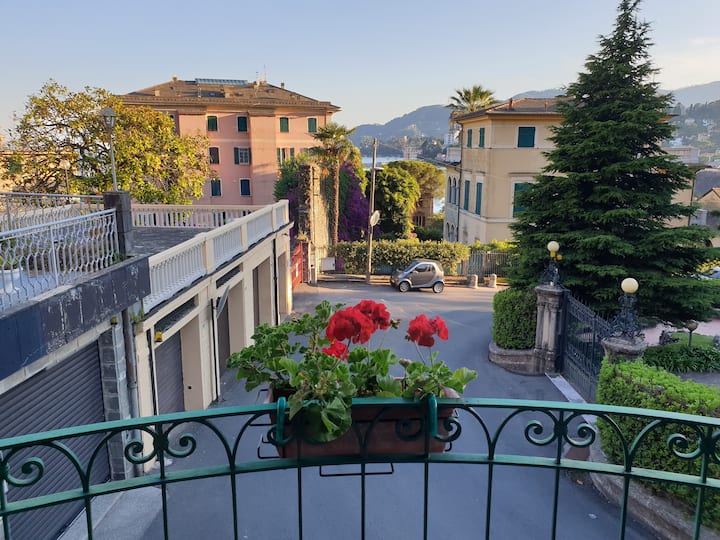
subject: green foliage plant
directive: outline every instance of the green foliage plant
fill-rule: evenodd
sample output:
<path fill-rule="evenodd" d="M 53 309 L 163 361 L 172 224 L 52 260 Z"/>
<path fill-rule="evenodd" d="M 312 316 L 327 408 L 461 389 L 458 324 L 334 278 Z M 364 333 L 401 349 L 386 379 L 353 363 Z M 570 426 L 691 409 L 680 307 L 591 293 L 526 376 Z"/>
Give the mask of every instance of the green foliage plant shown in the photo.
<path fill-rule="evenodd" d="M 274 327 L 266 324 L 259 326 L 253 336 L 253 345 L 231 355 L 227 366 L 237 370 L 237 378 L 244 381 L 247 392 L 261 385 L 269 385 L 275 394 L 287 396 L 291 420 L 302 411 L 313 439 L 323 442 L 334 440 L 349 430 L 352 422 L 351 407 L 353 397 L 396 397 L 423 399 L 430 393 L 443 397 L 448 388 L 460 393 L 478 374 L 466 368 L 450 370 L 444 362 L 437 359 L 437 351 L 432 351 L 427 358 L 415 361 L 403 360 L 404 376 L 394 377 L 389 370 L 401 361 L 392 350 L 379 347 L 371 350 L 366 344 L 376 332 L 399 328 L 399 321 L 392 320 L 384 305 L 367 299 L 349 308 L 323 301 L 310 313 L 286 321 Z M 432 347 L 436 338 L 448 339 L 448 330 L 440 316 L 433 319 L 421 314 L 409 323 L 406 339 L 421 347 Z"/>
<path fill-rule="evenodd" d="M 630 362 L 610 363 L 605 361 L 601 368 L 597 394 L 597 403 L 716 417 L 720 417 L 720 393 L 716 388 L 690 381 L 686 381 L 660 368 L 649 366 L 643 362 Z M 668 436 L 678 432 L 694 442 L 698 434 L 679 424 L 669 424 L 662 428 L 652 430 L 640 445 L 632 465 L 652 470 L 669 471 L 697 475 L 699 466 L 699 460 L 685 460 L 677 457 L 668 449 Z M 652 490 L 686 506 L 689 514 L 693 509 L 697 499 L 697 491 L 691 487 L 657 482 L 646 486 Z M 598 420 L 597 424 L 601 439 L 602 448 L 611 463 L 624 464 L 623 449 L 620 439 L 614 429 L 606 421 Z M 649 422 L 645 419 L 615 415 L 613 417 L 626 441 L 632 441 Z M 716 528 L 720 525 L 720 494 L 708 489 L 704 504 L 703 522 Z M 709 467 L 709 476 L 720 479 L 720 465 L 712 462 Z"/>
<path fill-rule="evenodd" d="M 506 349 L 523 350 L 532 348 L 535 343 L 537 311 L 537 298 L 532 290 L 509 288 L 495 294 L 493 301 L 493 341 L 500 347 Z"/>
<path fill-rule="evenodd" d="M 666 121 L 673 99 L 672 94 L 660 94 L 650 56 L 649 24 L 641 20 L 638 0 L 621 0 L 614 29 L 609 35 L 600 38 L 600 50 L 587 58 L 584 71 L 568 86 L 565 98 L 558 101 L 557 108 L 563 120 L 551 129 L 553 148 L 545 153 L 547 165 L 530 188 L 518 194 L 518 204 L 524 208 L 511 227 L 519 248 L 519 261 L 510 277 L 512 286 L 527 286 L 536 281 L 547 261 L 546 244 L 552 240 L 559 242 L 562 254 L 561 275 L 565 285 L 598 312 L 616 311 L 620 282 L 630 275 L 640 282 L 637 305 L 641 315 L 674 322 L 710 319 L 720 299 L 717 288 L 693 277 L 698 267 L 714 255 L 707 246 L 714 233 L 707 227 L 686 224 L 696 209 L 677 200 L 674 196 L 689 188 L 693 173 L 689 167 L 662 149 L 663 142 L 671 138 L 674 127 Z"/>
<path fill-rule="evenodd" d="M 686 338 L 684 343 L 675 343 L 664 345 L 648 347 L 643 355 L 643 360 L 646 364 L 677 373 L 690 372 L 715 372 L 720 371 L 720 351 L 708 346 L 695 345 L 695 336 L 692 347 L 688 347 Z"/>

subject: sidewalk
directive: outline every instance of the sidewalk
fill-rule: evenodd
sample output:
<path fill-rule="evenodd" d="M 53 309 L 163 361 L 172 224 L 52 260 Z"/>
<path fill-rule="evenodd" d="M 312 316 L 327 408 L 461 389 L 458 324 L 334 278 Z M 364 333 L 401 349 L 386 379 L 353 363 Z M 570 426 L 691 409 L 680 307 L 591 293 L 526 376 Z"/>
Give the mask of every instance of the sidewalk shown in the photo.
<path fill-rule="evenodd" d="M 659 325 L 653 328 L 647 328 L 643 330 L 645 337 L 645 341 L 650 345 L 658 345 L 660 335 L 663 330 L 668 330 L 672 332 L 687 330 L 683 328 L 678 328 L 666 325 Z M 713 336 L 720 335 L 720 319 L 715 319 L 708 322 L 700 322 L 697 329 L 694 332 L 695 335 L 700 335 Z"/>

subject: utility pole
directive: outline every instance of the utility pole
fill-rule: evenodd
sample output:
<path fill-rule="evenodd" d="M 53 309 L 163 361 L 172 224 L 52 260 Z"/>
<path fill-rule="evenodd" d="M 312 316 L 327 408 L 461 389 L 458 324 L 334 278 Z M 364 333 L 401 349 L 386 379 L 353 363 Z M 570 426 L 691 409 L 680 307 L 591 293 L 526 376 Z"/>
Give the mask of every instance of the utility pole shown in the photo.
<path fill-rule="evenodd" d="M 374 137 L 373 142 L 373 151 L 371 171 L 371 176 L 369 200 L 368 227 L 367 238 L 367 250 L 366 273 L 366 283 L 371 284 L 372 263 L 371 265 L 373 228 L 376 223 L 373 223 L 374 207 L 375 176 L 376 174 L 376 157 L 378 140 Z"/>

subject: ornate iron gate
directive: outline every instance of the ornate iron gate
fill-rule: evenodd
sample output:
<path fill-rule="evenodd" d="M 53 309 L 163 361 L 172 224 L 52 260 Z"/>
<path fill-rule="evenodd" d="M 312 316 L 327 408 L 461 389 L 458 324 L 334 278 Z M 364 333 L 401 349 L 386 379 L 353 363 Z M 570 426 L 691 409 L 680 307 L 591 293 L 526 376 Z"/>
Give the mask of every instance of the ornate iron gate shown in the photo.
<path fill-rule="evenodd" d="M 558 369 L 587 402 L 595 403 L 595 396 L 600 368 L 604 353 L 601 343 L 602 339 L 610 335 L 611 324 L 575 298 L 566 290 L 564 303 L 562 364 Z"/>

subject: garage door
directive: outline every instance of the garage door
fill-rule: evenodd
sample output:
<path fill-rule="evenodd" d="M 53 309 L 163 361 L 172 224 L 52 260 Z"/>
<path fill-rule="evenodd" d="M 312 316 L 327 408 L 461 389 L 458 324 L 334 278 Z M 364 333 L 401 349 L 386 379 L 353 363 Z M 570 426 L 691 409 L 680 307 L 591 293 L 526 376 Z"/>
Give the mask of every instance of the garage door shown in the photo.
<path fill-rule="evenodd" d="M 0 410 L 4 419 L 0 425 L 0 438 L 104 421 L 104 408 L 102 396 L 101 375 L 97 343 L 93 343 L 62 362 L 36 375 L 0 396 Z M 37 510 L 8 518 L 14 540 L 42 540 L 56 538 L 57 534 L 82 510 L 82 501 Z M 30 455 L 40 457 L 45 465 L 45 473 L 39 482 L 22 490 L 10 487 L 8 494 L 10 501 L 82 486 L 72 465 L 57 451 L 46 448 L 37 448 L 21 452 L 16 456 L 21 459 Z M 67 443 L 83 465 L 87 464 L 102 435 L 71 440 Z M 97 458 L 91 473 L 91 483 L 101 483 L 109 478 L 108 447 L 104 447 Z M 14 475 L 23 478 L 19 468 L 13 468 Z"/>
<path fill-rule="evenodd" d="M 182 360 L 181 337 L 179 332 L 163 342 L 155 351 L 157 389 L 158 393 L 158 414 L 184 411 L 184 389 L 182 367 Z"/>

